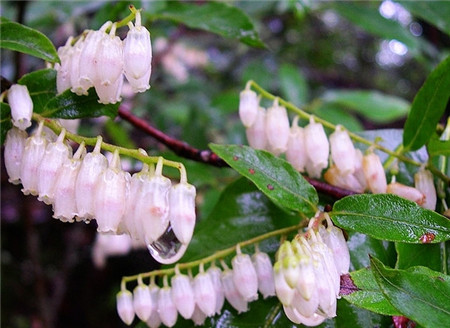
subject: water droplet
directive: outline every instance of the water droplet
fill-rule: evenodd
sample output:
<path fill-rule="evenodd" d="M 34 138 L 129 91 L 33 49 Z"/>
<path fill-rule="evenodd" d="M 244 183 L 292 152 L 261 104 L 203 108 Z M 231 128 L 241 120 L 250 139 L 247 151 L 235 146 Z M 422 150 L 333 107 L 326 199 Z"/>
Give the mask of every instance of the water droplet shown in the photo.
<path fill-rule="evenodd" d="M 154 259 L 163 264 L 171 264 L 177 262 L 184 254 L 187 248 L 187 245 L 181 243 L 176 237 L 174 233 L 170 224 L 169 225 L 165 232 L 155 241 L 153 243 L 147 244 L 147 248 Z"/>

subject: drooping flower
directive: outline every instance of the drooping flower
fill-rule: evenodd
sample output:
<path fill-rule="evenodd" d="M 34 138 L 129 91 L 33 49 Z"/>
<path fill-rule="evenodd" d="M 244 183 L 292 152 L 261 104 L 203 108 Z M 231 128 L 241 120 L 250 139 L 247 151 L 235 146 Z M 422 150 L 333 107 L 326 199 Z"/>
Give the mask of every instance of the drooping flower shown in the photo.
<path fill-rule="evenodd" d="M 196 190 L 194 186 L 183 181 L 175 185 L 171 186 L 169 193 L 169 222 L 176 236 L 181 243 L 188 245 L 192 237 L 196 221 L 195 204 Z"/>
<path fill-rule="evenodd" d="M 433 174 L 429 171 L 424 169 L 420 169 L 414 176 L 415 186 L 425 197 L 423 202 L 422 207 L 427 208 L 425 209 L 435 210 L 436 206 L 437 199 L 436 190 L 434 184 Z"/>
<path fill-rule="evenodd" d="M 181 273 L 176 265 L 175 273 L 176 272 L 175 276 L 173 276 L 171 280 L 172 292 L 172 298 L 175 305 L 178 311 L 183 318 L 188 319 L 192 317 L 196 304 L 194 296 L 194 289 L 191 284 L 190 277 Z"/>
<path fill-rule="evenodd" d="M 308 159 L 306 151 L 305 142 L 304 129 L 298 126 L 298 118 L 300 117 L 296 116 L 293 121 L 290 130 L 288 143 L 286 153 L 286 159 L 294 168 L 300 172 L 304 172 L 306 163 Z"/>
<path fill-rule="evenodd" d="M 267 110 L 266 117 L 266 133 L 270 150 L 274 155 L 279 155 L 283 153 L 287 150 L 288 141 L 289 137 L 289 121 L 287 111 L 285 107 L 279 105 L 277 97 L 272 106 Z"/>
<path fill-rule="evenodd" d="M 247 128 L 251 127 L 255 123 L 258 114 L 259 102 L 257 94 L 249 88 L 247 88 L 240 93 L 239 110 L 239 116 L 243 125 Z"/>
<path fill-rule="evenodd" d="M 148 286 L 139 281 L 133 292 L 133 304 L 134 310 L 138 318 L 143 321 L 147 321 L 152 313 L 156 305 L 153 301 L 151 295 L 150 290 Z"/>
<path fill-rule="evenodd" d="M 9 177 L 8 181 L 13 184 L 20 184 L 20 174 L 22 159 L 25 147 L 27 136 L 26 132 L 15 127 L 12 127 L 7 133 L 5 142 L 4 151 L 4 160 L 7 173 Z"/>
<path fill-rule="evenodd" d="M 363 161 L 362 163 L 364 175 L 366 179 L 368 187 L 371 192 L 375 194 L 380 193 L 386 193 L 387 187 L 387 183 L 385 174 L 384 169 L 379 156 L 374 153 L 369 153 L 363 157 Z"/>
<path fill-rule="evenodd" d="M 335 131 L 331 134 L 329 138 L 331 154 L 333 161 L 340 173 L 344 176 L 355 173 L 356 157 L 355 148 L 351 139 L 347 131 L 341 125 L 337 125 Z"/>
<path fill-rule="evenodd" d="M 131 292 L 127 290 L 121 290 L 117 295 L 116 297 L 117 311 L 121 319 L 125 324 L 130 325 L 133 321 L 135 314 L 133 306 L 133 296 Z"/>
<path fill-rule="evenodd" d="M 205 315 L 209 317 L 214 315 L 216 311 L 216 295 L 214 286 L 211 277 L 211 275 L 204 271 L 203 264 L 200 264 L 200 269 L 199 273 L 195 277 L 193 283 L 196 304 Z"/>
<path fill-rule="evenodd" d="M 33 111 L 33 103 L 26 85 L 13 84 L 8 91 L 8 102 L 11 109 L 11 113 L 12 121 L 13 125 L 21 130 L 25 130 L 27 128 L 31 126 L 31 118 Z"/>

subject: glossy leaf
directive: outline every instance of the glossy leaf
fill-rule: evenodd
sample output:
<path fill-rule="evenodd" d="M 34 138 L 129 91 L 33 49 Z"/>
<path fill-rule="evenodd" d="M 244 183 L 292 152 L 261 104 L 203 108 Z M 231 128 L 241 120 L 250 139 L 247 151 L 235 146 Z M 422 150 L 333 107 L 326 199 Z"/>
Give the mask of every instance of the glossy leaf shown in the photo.
<path fill-rule="evenodd" d="M 11 50 L 16 51 L 31 55 L 53 63 L 60 61 L 55 48 L 51 41 L 43 34 L 36 30 L 15 22 L 10 21 L 0 16 L 0 28 L 1 32 L 0 41 L 0 47 Z"/>
<path fill-rule="evenodd" d="M 242 11 L 238 8 L 228 5 L 222 2 L 208 2 L 198 5 L 194 3 L 190 3 L 174 1 L 168 1 L 166 7 L 159 12 L 150 14 L 150 19 L 167 19 L 184 24 L 188 27 L 205 30 L 209 32 L 215 33 L 228 38 L 235 38 L 248 45 L 261 48 L 266 47 L 260 39 L 249 17 Z"/>
<path fill-rule="evenodd" d="M 371 269 L 380 288 L 389 302 L 405 316 L 415 321 L 419 324 L 425 327 L 442 327 L 442 325 L 449 322 L 450 316 L 450 281 L 449 277 L 428 269 L 419 267 L 417 270 L 395 270 L 385 266 L 377 258 L 372 258 L 371 263 Z"/>
<path fill-rule="evenodd" d="M 441 244 L 423 244 L 425 245 L 414 244 L 396 243 L 395 246 L 397 253 L 397 262 L 395 267 L 399 269 L 406 269 L 410 267 L 417 266 L 426 266 L 433 270 L 437 271 L 442 270 L 442 263 L 441 258 L 443 254 L 441 254 Z M 386 263 L 381 259 L 382 262 Z"/>
<path fill-rule="evenodd" d="M 41 113 L 44 109 L 49 100 L 56 96 L 57 91 L 56 88 L 56 71 L 52 69 L 43 69 L 24 75 L 18 82 L 19 84 L 26 85 L 33 101 L 33 111 L 37 113 Z"/>
<path fill-rule="evenodd" d="M 417 150 L 428 142 L 435 131 L 436 125 L 445 111 L 450 94 L 450 56 L 449 56 L 438 65 L 428 77 L 416 95 L 412 104 L 411 110 L 405 123 L 404 127 L 403 144 L 405 151 L 413 150 Z"/>
<path fill-rule="evenodd" d="M 315 214 L 317 210 L 318 196 L 316 191 L 289 163 L 282 159 L 274 156 L 269 152 L 253 149 L 247 146 L 210 144 L 210 147 L 217 155 L 225 160 L 230 166 L 241 174 L 249 179 L 276 204 L 280 207 L 287 210 L 300 212 L 309 217 Z"/>
<path fill-rule="evenodd" d="M 392 318 L 388 316 L 379 314 L 363 308 L 357 306 L 349 302 L 344 298 L 338 301 L 338 311 L 335 319 L 334 317 L 335 327 L 340 328 L 354 327 L 363 328 L 369 327 L 390 328 L 392 327 Z"/>
<path fill-rule="evenodd" d="M 351 110 L 377 123 L 386 123 L 405 117 L 409 110 L 410 105 L 406 100 L 376 91 L 370 91 L 360 90 L 354 91 L 337 90 L 327 92 L 321 97 L 324 101 L 336 104 L 340 106 Z"/>
<path fill-rule="evenodd" d="M 298 216 L 291 216 L 282 211 L 277 207 L 247 179 L 241 178 L 228 186 L 222 193 L 217 203 L 209 216 L 200 220 L 195 229 L 193 238 L 185 255 L 181 260 L 184 262 L 201 258 L 210 255 L 216 251 L 230 247 L 240 242 L 274 230 L 293 225 L 298 224 L 300 219 Z M 275 251 L 279 245 L 278 241 L 272 241 L 270 245 L 271 251 Z"/>
<path fill-rule="evenodd" d="M 430 139 L 427 145 L 427 149 L 430 156 L 431 157 L 442 155 L 446 156 L 450 156 L 450 140 L 445 141 L 441 140 L 438 139 L 437 135 L 433 135 Z"/>
<path fill-rule="evenodd" d="M 11 113 L 10 106 L 4 102 L 0 102 L 0 114 L 1 112 L 0 119 L 0 145 L 4 145 L 3 144 L 6 138 L 6 135 L 9 129 L 11 129 L 12 125 L 11 118 Z"/>
<path fill-rule="evenodd" d="M 450 6 L 449 6 L 441 1 L 406 1 L 395 1 L 399 3 L 415 16 L 419 17 L 428 22 L 428 23 L 437 27 L 442 31 L 450 35 Z"/>
<path fill-rule="evenodd" d="M 450 221 L 443 216 L 433 211 L 424 209 L 412 202 L 395 195 L 389 194 L 360 194 L 346 197 L 336 202 L 330 215 L 334 223 L 342 228 L 357 231 L 382 240 L 406 242 L 407 243 L 434 243 L 444 241 L 450 239 Z"/>
<path fill-rule="evenodd" d="M 281 92 L 282 97 L 286 100 L 298 106 L 302 106 L 308 102 L 309 94 L 308 86 L 307 82 L 305 78 L 301 73 L 299 67 L 289 64 L 282 64 L 279 71 L 279 75 Z"/>
<path fill-rule="evenodd" d="M 69 119 L 88 117 L 97 117 L 105 115 L 114 118 L 117 114 L 119 103 L 106 105 L 98 103 L 98 98 L 93 88 L 89 89 L 89 95 L 85 96 L 79 96 L 73 93 L 69 90 L 67 90 L 61 94 L 51 99 L 47 104 L 41 114 L 45 117 Z"/>

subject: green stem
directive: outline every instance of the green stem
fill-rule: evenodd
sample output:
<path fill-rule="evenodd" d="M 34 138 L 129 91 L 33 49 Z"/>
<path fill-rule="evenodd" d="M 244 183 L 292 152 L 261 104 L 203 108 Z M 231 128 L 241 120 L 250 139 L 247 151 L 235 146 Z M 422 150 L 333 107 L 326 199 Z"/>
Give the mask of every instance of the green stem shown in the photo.
<path fill-rule="evenodd" d="M 302 220 L 299 224 L 285 228 L 277 230 L 271 231 L 248 240 L 238 243 L 238 244 L 222 250 L 218 251 L 211 255 L 198 260 L 193 261 L 184 263 L 179 263 L 175 266 L 180 270 L 183 270 L 192 268 L 197 267 L 201 264 L 205 264 L 211 262 L 221 259 L 235 252 L 236 250 L 236 246 L 243 247 L 259 243 L 261 241 L 273 237 L 281 235 L 285 235 L 294 231 L 296 231 L 306 226 L 309 220 Z M 175 273 L 175 268 L 173 267 L 171 268 L 151 271 L 146 273 L 141 273 L 137 275 L 129 276 L 124 276 L 122 279 L 122 284 L 133 281 L 137 280 L 139 276 L 146 278 L 155 276 L 168 275 Z"/>
<path fill-rule="evenodd" d="M 411 164 L 419 167 L 423 165 L 423 163 L 418 162 L 400 153 L 391 150 L 349 131 L 348 130 L 349 135 L 353 140 L 372 147 L 377 149 L 393 157 L 397 158 L 403 162 Z M 268 92 L 255 82 L 251 80 L 249 82 L 253 87 L 256 90 L 264 97 L 271 100 L 278 98 L 279 103 L 288 109 L 296 113 L 300 117 L 308 121 L 313 115 L 312 115 L 297 107 L 293 104 L 282 99 Z M 431 165 L 425 166 L 435 175 L 442 179 L 446 184 L 450 184 L 450 178 Z M 314 121 L 321 123 L 325 127 L 334 130 L 336 129 L 336 126 L 321 118 L 314 116 Z"/>
<path fill-rule="evenodd" d="M 114 145 L 108 143 L 102 142 L 101 147 L 104 150 L 114 153 L 115 150 L 118 150 L 119 154 L 122 155 L 134 158 L 146 164 L 153 164 L 157 163 L 160 156 L 149 156 L 145 155 L 137 149 L 131 149 Z M 59 135 L 61 133 L 62 127 L 54 120 L 46 118 L 38 114 L 33 113 L 33 119 L 37 121 L 43 121 L 45 126 L 52 130 L 55 134 Z M 87 145 L 94 146 L 97 141 L 97 137 L 93 137 L 91 138 L 82 136 L 68 132 L 66 132 L 66 138 L 71 140 L 79 144 L 83 142 Z M 179 162 L 171 161 L 163 158 L 163 165 L 170 167 L 176 168 L 180 171 L 180 175 L 183 179 L 187 180 L 187 175 L 186 170 L 183 164 Z"/>

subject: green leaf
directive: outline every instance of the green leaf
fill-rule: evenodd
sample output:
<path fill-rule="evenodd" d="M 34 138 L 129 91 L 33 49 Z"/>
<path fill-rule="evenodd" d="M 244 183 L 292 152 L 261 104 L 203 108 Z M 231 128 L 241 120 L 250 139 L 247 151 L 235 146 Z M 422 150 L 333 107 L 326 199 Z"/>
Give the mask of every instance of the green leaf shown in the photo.
<path fill-rule="evenodd" d="M 336 104 L 332 103 L 325 102 L 321 102 L 318 107 L 314 108 L 313 114 L 321 118 L 325 119 L 329 122 L 335 125 L 341 124 L 347 129 L 352 132 L 359 131 L 365 129 L 358 119 L 348 110 Z"/>
<path fill-rule="evenodd" d="M 372 258 L 371 263 L 372 271 L 379 286 L 390 303 L 396 308 L 405 316 L 425 327 L 441 327 L 448 326 L 450 322 L 450 279 L 444 279 L 440 273 L 428 269 L 408 270 L 396 270 L 385 267 L 377 258 Z"/>
<path fill-rule="evenodd" d="M 391 194 L 360 194 L 346 197 L 336 202 L 330 215 L 334 223 L 342 228 L 357 231 L 382 240 L 406 242 L 407 243 L 436 243 L 450 239 L 450 221 L 443 216 L 433 211 L 422 208 L 415 203 Z"/>
<path fill-rule="evenodd" d="M 11 116 L 10 106 L 6 103 L 0 102 L 0 114 L 1 112 L 0 118 L 1 116 L 0 123 L 0 145 L 3 145 L 5 141 L 7 132 L 12 127 Z"/>
<path fill-rule="evenodd" d="M 119 103 L 106 105 L 98 103 L 98 98 L 93 88 L 90 88 L 88 96 L 79 96 L 73 93 L 69 90 L 67 90 L 61 94 L 51 99 L 47 104 L 41 114 L 45 117 L 69 119 L 89 117 L 97 117 L 105 115 L 114 118 L 117 114 Z"/>
<path fill-rule="evenodd" d="M 404 128 L 403 143 L 405 151 L 416 150 L 426 144 L 433 134 L 439 120 L 445 111 L 450 94 L 450 55 L 445 60 L 440 63 L 430 74 L 419 91 L 416 95 L 412 104 L 411 110 L 405 123 Z"/>
<path fill-rule="evenodd" d="M 327 92 L 322 96 L 322 100 L 326 102 L 332 103 L 351 110 L 377 123 L 387 123 L 405 117 L 409 110 L 410 104 L 403 99 L 376 91 L 369 91 L 359 90 L 355 91 L 336 90 Z"/>
<path fill-rule="evenodd" d="M 290 64 L 282 64 L 280 68 L 279 73 L 281 92 L 282 97 L 286 100 L 298 106 L 302 106 L 308 102 L 309 94 L 308 86 L 307 82 L 305 78 L 301 73 L 298 67 Z"/>
<path fill-rule="evenodd" d="M 282 159 L 274 156 L 268 152 L 254 149 L 247 146 L 210 144 L 210 148 L 220 157 L 226 161 L 230 166 L 241 174 L 249 179 L 278 206 L 287 210 L 300 212 L 310 218 L 317 210 L 318 196 L 316 191 L 289 163 Z"/>
<path fill-rule="evenodd" d="M 396 243 L 395 246 L 398 255 L 397 259 L 396 268 L 401 269 L 406 269 L 415 266 L 426 266 L 433 270 L 437 271 L 442 269 L 441 252 L 441 244 L 423 244 L 425 245 L 414 244 Z"/>
<path fill-rule="evenodd" d="M 440 156 L 438 155 L 450 156 L 450 140 L 439 140 L 438 136 L 435 133 L 430 139 L 427 145 L 427 150 L 430 157 Z"/>
<path fill-rule="evenodd" d="M 442 31 L 450 35 L 450 20 L 448 19 L 450 16 L 450 7 L 448 1 L 395 1 L 399 3 L 415 16 L 421 18 L 431 24 L 437 27 Z"/>
<path fill-rule="evenodd" d="M 187 25 L 188 27 L 205 30 L 209 32 L 215 33 L 228 38 L 235 38 L 248 45 L 255 47 L 264 48 L 264 44 L 260 39 L 249 17 L 242 11 L 238 8 L 230 6 L 222 2 L 207 2 L 200 5 L 193 3 L 173 1 L 168 1 L 166 7 L 159 12 L 150 14 L 150 19 L 166 19 Z"/>
<path fill-rule="evenodd" d="M 209 216 L 200 220 L 196 226 L 193 238 L 186 253 L 182 259 L 183 262 L 194 260 L 208 256 L 216 251 L 233 246 L 240 242 L 271 231 L 298 224 L 299 220 L 299 216 L 291 216 L 282 211 L 277 207 L 247 179 L 241 178 L 228 186 L 222 193 L 217 203 Z M 278 241 L 273 240 L 268 244 L 269 248 L 265 250 L 275 252 L 279 245 Z"/>
<path fill-rule="evenodd" d="M 394 20 L 387 19 L 380 15 L 378 8 L 380 3 L 376 2 L 338 2 L 340 1 L 331 3 L 331 7 L 338 12 L 337 13 L 363 29 L 367 32 L 385 39 L 390 40 L 395 39 L 405 44 L 413 54 L 418 54 L 421 44 L 420 40 L 414 36 L 398 22 Z"/>
<path fill-rule="evenodd" d="M 24 75 L 18 82 L 19 84 L 26 85 L 33 101 L 33 111 L 37 113 L 41 113 L 44 109 L 49 100 L 56 96 L 57 91 L 56 88 L 56 71 L 53 69 L 43 69 Z"/>
<path fill-rule="evenodd" d="M 52 63 L 59 62 L 59 58 L 53 44 L 45 35 L 38 31 L 18 23 L 12 22 L 0 16 L 0 28 L 1 32 L 0 41 L 0 47 L 3 48 L 21 52 L 37 57 Z"/>
<path fill-rule="evenodd" d="M 360 270 L 352 272 L 348 275 L 341 277 L 341 296 L 349 302 L 357 306 L 380 314 L 393 316 L 396 315 L 401 315 L 401 313 L 392 306 L 386 299 L 380 289 L 375 279 L 371 270 L 365 268 Z"/>

